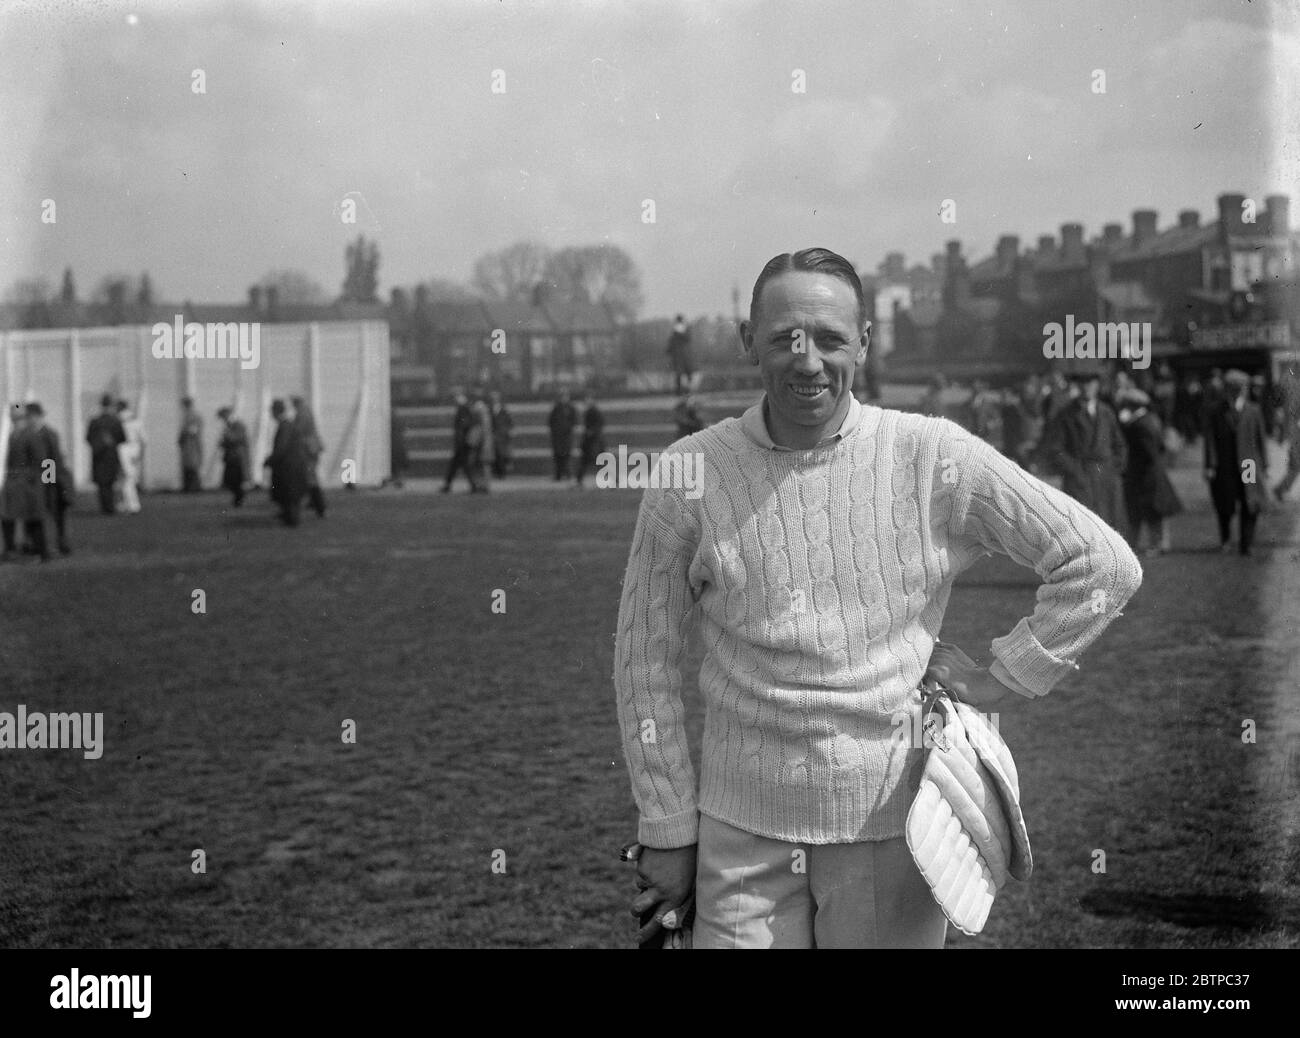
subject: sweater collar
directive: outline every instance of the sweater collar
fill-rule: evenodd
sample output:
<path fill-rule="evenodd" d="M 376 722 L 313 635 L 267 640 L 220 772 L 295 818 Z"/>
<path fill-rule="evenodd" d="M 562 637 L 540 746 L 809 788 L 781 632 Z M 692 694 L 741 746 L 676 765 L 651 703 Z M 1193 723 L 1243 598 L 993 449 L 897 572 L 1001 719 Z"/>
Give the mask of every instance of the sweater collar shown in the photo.
<path fill-rule="evenodd" d="M 798 449 L 781 446 L 774 443 L 768 431 L 766 418 L 767 400 L 766 393 L 761 400 L 745 411 L 741 418 L 741 429 L 751 441 L 768 450 L 797 453 Z M 852 432 L 861 419 L 863 408 L 855 396 L 850 395 L 850 405 L 844 420 L 838 431 L 818 442 L 812 450 L 841 440 Z"/>

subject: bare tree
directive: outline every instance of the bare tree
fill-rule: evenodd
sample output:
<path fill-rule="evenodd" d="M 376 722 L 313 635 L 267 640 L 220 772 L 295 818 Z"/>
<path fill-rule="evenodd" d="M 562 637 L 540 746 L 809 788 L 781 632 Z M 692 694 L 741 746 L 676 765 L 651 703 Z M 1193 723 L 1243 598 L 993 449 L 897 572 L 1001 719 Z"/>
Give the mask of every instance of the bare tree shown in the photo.
<path fill-rule="evenodd" d="M 498 251 L 480 256 L 474 263 L 472 285 L 486 299 L 505 301 L 530 301 L 537 284 L 543 280 L 549 256 L 547 247 L 536 242 L 520 241 Z"/>
<path fill-rule="evenodd" d="M 265 291 L 270 288 L 275 288 L 277 301 L 281 304 L 300 305 L 322 304 L 326 301 L 324 289 L 315 281 L 301 271 L 293 269 L 277 269 L 266 272 L 256 283 Z"/>
<path fill-rule="evenodd" d="M 5 294 L 7 302 L 16 305 L 24 305 L 43 304 L 49 301 L 52 296 L 49 280 L 42 277 L 15 280 Z"/>
<path fill-rule="evenodd" d="M 348 245 L 345 253 L 347 270 L 342 292 L 342 299 L 347 301 L 369 303 L 377 301 L 377 272 L 380 258 L 377 243 L 368 240 L 361 234 L 354 243 Z"/>
<path fill-rule="evenodd" d="M 545 280 L 552 286 L 557 298 L 606 306 L 618 319 L 633 320 L 642 305 L 642 298 L 639 272 L 632 258 L 618 246 L 604 243 L 595 245 L 564 248 L 553 254 L 546 268 Z"/>
<path fill-rule="evenodd" d="M 18 309 L 18 325 L 23 328 L 40 328 L 49 327 L 51 323 L 50 303 L 54 297 L 49 281 L 43 277 L 16 280 L 6 292 L 6 300 Z"/>
<path fill-rule="evenodd" d="M 458 282 L 448 279 L 434 277 L 422 283 L 425 290 L 424 298 L 429 302 L 473 302 L 481 298 L 468 287 Z"/>
<path fill-rule="evenodd" d="M 119 304 L 124 303 L 126 299 L 138 297 L 140 288 L 140 280 L 133 275 L 117 272 L 106 275 L 100 279 L 92 296 L 92 301 L 96 303 Z"/>

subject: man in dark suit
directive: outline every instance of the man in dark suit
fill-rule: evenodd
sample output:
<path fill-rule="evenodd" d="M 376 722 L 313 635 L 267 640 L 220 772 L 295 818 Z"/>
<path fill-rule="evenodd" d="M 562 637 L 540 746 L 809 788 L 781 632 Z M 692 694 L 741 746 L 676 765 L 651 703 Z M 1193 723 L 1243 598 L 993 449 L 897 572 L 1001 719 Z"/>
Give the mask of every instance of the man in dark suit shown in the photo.
<path fill-rule="evenodd" d="M 302 500 L 307 492 L 307 462 L 300 429 L 288 415 L 288 410 L 283 400 L 277 399 L 272 402 L 271 413 L 277 424 L 271 453 L 263 464 L 271 470 L 270 498 L 278 506 L 280 520 L 289 526 L 295 527 L 299 524 Z"/>
<path fill-rule="evenodd" d="M 1264 420 L 1259 407 L 1248 399 L 1249 376 L 1235 368 L 1224 376 L 1225 396 L 1208 416 L 1204 452 L 1206 477 L 1218 519 L 1222 552 L 1230 552 L 1231 525 L 1234 514 L 1240 510 L 1239 549 L 1241 555 L 1249 557 L 1258 516 L 1265 506 L 1266 454 Z"/>
<path fill-rule="evenodd" d="M 679 394 L 690 391 L 695 370 L 691 346 L 691 333 L 683 314 L 678 314 L 673 324 L 666 350 L 675 379 L 675 392 Z"/>
<path fill-rule="evenodd" d="M 548 420 L 555 471 L 554 479 L 557 481 L 569 479 L 574 426 L 578 423 L 576 408 L 571 404 L 568 390 L 561 388 L 555 403 L 549 414 Z"/>
<path fill-rule="evenodd" d="M 101 413 L 89 422 L 86 438 L 91 450 L 92 478 L 97 487 L 100 507 L 103 514 L 112 515 L 115 511 L 114 486 L 121 472 L 121 466 L 118 448 L 126 439 L 122 424 L 116 415 L 115 402 L 111 394 L 104 394 L 101 398 Z"/>
<path fill-rule="evenodd" d="M 27 435 L 32 445 L 32 457 L 37 469 L 42 512 L 54 519 L 59 554 L 66 555 L 71 553 L 66 533 L 66 513 L 74 501 L 74 489 L 71 470 L 65 463 L 57 431 L 46 424 L 42 404 L 33 402 L 26 405 Z M 39 534 L 36 544 L 43 558 L 48 558 L 43 521 L 38 524 Z"/>
<path fill-rule="evenodd" d="M 1122 477 L 1126 464 L 1127 449 L 1120 425 L 1112 407 L 1100 399 L 1100 373 L 1089 372 L 1079 377 L 1082 384 L 1081 395 L 1067 405 L 1051 420 L 1047 434 L 1049 444 L 1048 457 L 1063 479 L 1063 490 L 1095 513 L 1111 527 L 1123 531 L 1125 518 Z"/>
<path fill-rule="evenodd" d="M 604 436 L 605 420 L 603 413 L 596 404 L 594 397 L 591 393 L 587 393 L 584 400 L 583 430 L 580 447 L 580 456 L 576 480 L 576 487 L 581 488 L 588 469 L 595 469 L 597 465 L 597 458 L 607 450 Z"/>
<path fill-rule="evenodd" d="M 14 404 L 10 413 L 12 425 L 5 452 L 4 478 L 0 486 L 0 531 L 3 537 L 3 549 L 0 553 L 0 561 L 6 562 L 15 559 L 18 554 L 16 535 L 20 524 L 27 542 L 23 549 L 47 555 L 43 543 L 43 526 L 40 532 L 33 531 L 33 524 L 39 526 L 41 513 L 38 472 L 34 445 L 27 433 L 27 413 L 22 404 Z"/>
<path fill-rule="evenodd" d="M 232 407 L 226 406 L 218 410 L 217 415 L 224 427 L 219 443 L 223 464 L 222 486 L 232 494 L 233 507 L 241 507 L 245 496 L 245 485 L 253 477 L 249 457 L 249 437 L 244 423 L 234 416 Z"/>
<path fill-rule="evenodd" d="M 477 420 L 464 389 L 457 387 L 452 391 L 456 407 L 453 419 L 453 451 L 442 489 L 443 493 L 449 493 L 457 473 L 464 472 L 471 485 L 471 493 L 477 484 L 472 469 L 472 461 L 473 447 L 471 443 L 471 431 L 475 428 Z"/>
<path fill-rule="evenodd" d="M 323 452 L 323 443 L 319 435 L 313 413 L 303 397 L 293 395 L 290 399 L 294 415 L 293 420 L 299 432 L 305 457 L 308 498 L 311 506 L 320 519 L 325 517 L 326 505 L 317 470 L 319 459 Z"/>
<path fill-rule="evenodd" d="M 494 390 L 489 395 L 489 405 L 491 420 L 491 429 L 493 441 L 493 453 L 492 470 L 497 479 L 504 479 L 513 468 L 512 432 L 514 423 L 512 415 L 502 400 L 500 392 Z"/>

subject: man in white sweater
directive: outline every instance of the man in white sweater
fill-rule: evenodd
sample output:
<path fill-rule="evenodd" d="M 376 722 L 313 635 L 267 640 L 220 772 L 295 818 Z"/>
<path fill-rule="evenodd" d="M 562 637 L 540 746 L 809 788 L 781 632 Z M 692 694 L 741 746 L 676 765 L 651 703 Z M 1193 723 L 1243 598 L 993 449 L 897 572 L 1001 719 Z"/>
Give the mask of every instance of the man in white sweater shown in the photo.
<path fill-rule="evenodd" d="M 812 249 L 773 258 L 760 274 L 741 334 L 748 358 L 761 369 L 765 398 L 745 413 L 678 441 L 669 452 L 696 454 L 704 469 L 704 492 L 651 484 L 642 501 L 626 572 L 616 634 L 615 684 L 622 739 L 639 813 L 638 895 L 631 911 L 654 914 L 641 937 L 679 923 L 694 903 L 696 947 L 942 947 L 947 926 L 904 842 L 904 821 L 919 782 L 924 750 L 894 737 L 897 718 L 918 713 L 922 677 L 936 678 L 981 711 L 1048 693 L 1113 619 L 1141 583 L 1141 567 L 1122 537 L 1077 502 L 1031 475 L 949 421 L 861 405 L 851 393 L 856 368 L 866 360 L 869 327 L 859 279 L 848 261 L 828 250 Z M 994 643 L 988 668 L 937 640 L 953 580 L 975 560 L 996 551 L 1036 570 L 1041 580 L 1035 612 Z M 684 656 L 692 624 L 701 632 L 706 655 L 697 680 L 707 707 L 699 781 L 690 759 L 683 721 Z"/>

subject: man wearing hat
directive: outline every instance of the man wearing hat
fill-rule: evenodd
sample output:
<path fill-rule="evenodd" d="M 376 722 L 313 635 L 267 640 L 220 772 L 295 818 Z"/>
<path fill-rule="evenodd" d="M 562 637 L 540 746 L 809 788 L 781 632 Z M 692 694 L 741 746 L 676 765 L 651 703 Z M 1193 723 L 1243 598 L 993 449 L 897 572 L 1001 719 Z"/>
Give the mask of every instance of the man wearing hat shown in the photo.
<path fill-rule="evenodd" d="M 694 363 L 691 347 L 691 334 L 684 315 L 678 313 L 674 321 L 666 350 L 675 379 L 675 392 L 679 394 L 690 391 L 694 374 Z"/>
<path fill-rule="evenodd" d="M 1124 518 L 1122 475 L 1126 466 L 1127 450 L 1117 417 L 1109 405 L 1100 399 L 1101 373 L 1094 371 L 1069 373 L 1068 377 L 1081 383 L 1081 393 L 1057 414 L 1048 431 L 1048 456 L 1063 478 L 1063 490 L 1116 529 L 1122 529 Z"/>
<path fill-rule="evenodd" d="M 16 535 L 18 523 L 23 523 L 25 530 L 38 514 L 38 484 L 33 476 L 35 465 L 31 442 L 27 434 L 26 411 L 22 405 L 14 404 L 10 411 L 11 429 L 5 452 L 4 480 L 0 487 L 0 528 L 3 538 L 3 551 L 0 561 L 10 561 L 17 553 Z"/>
<path fill-rule="evenodd" d="M 1267 470 L 1264 421 L 1259 407 L 1248 399 L 1249 375 L 1234 368 L 1224 375 L 1225 396 L 1208 415 L 1204 450 L 1205 472 L 1219 524 L 1221 551 L 1230 552 L 1231 526 L 1234 514 L 1240 512 L 1239 540 L 1240 555 L 1249 556 L 1257 519 L 1265 504 L 1265 475 Z"/>
<path fill-rule="evenodd" d="M 1124 473 L 1124 493 L 1130 527 L 1130 538 L 1134 549 L 1141 551 L 1143 526 L 1151 532 L 1146 554 L 1153 556 L 1171 551 L 1167 519 L 1183 510 L 1183 506 L 1167 474 L 1164 459 L 1165 449 L 1162 422 L 1150 408 L 1151 399 L 1147 393 L 1135 387 L 1120 389 L 1116 396 L 1119 418 L 1127 444 L 1127 466 Z"/>
<path fill-rule="evenodd" d="M 52 516 L 55 523 L 58 550 L 65 556 L 71 553 L 66 534 L 66 514 L 74 499 L 71 471 L 65 464 L 58 433 L 46 423 L 42 405 L 34 402 L 26 405 L 27 428 L 26 435 L 31 443 L 31 454 L 36 466 L 37 486 L 43 518 L 36 520 L 37 539 L 32 542 L 43 558 L 48 558 L 43 520 L 45 514 Z M 29 526 L 29 540 L 33 528 Z"/>
<path fill-rule="evenodd" d="M 92 459 L 92 480 L 96 484 L 101 513 L 111 515 L 116 511 L 114 487 L 121 473 L 121 467 L 118 446 L 126 441 L 125 431 L 116 413 L 115 402 L 111 394 L 101 396 L 101 413 L 90 421 L 85 439 L 90 447 Z"/>
<path fill-rule="evenodd" d="M 196 492 L 202 489 L 200 473 L 203 454 L 202 438 L 203 432 L 203 421 L 196 408 L 194 400 L 187 396 L 181 399 L 182 409 L 181 425 L 177 441 L 180 449 L 182 473 L 182 491 L 187 492 Z"/>
<path fill-rule="evenodd" d="M 270 498 L 278 507 L 281 521 L 292 528 L 299 525 L 302 499 L 308 492 L 307 459 L 302 440 L 301 431 L 289 415 L 287 406 L 282 399 L 272 401 L 271 414 L 277 424 L 271 453 L 263 464 L 270 469 Z"/>
<path fill-rule="evenodd" d="M 233 409 L 228 406 L 224 406 L 216 412 L 224 427 L 219 443 L 223 464 L 222 486 L 232 494 L 233 507 L 241 507 L 245 496 L 245 486 L 251 477 L 251 466 L 249 454 L 249 442 L 247 430 L 243 422 L 233 416 Z"/>

